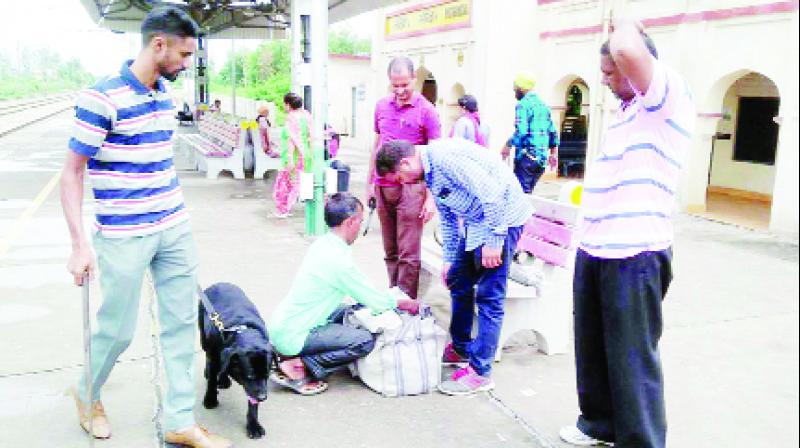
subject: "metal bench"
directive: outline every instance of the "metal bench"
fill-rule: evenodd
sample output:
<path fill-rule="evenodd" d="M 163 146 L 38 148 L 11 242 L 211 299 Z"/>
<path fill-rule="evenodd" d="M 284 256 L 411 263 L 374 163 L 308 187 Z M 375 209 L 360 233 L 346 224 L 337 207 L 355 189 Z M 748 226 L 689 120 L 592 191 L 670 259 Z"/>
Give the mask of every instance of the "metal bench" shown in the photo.
<path fill-rule="evenodd" d="M 511 336 L 522 330 L 533 330 L 536 335 L 539 350 L 549 355 L 567 352 L 569 347 L 572 318 L 572 278 L 576 248 L 574 238 L 579 217 L 579 208 L 570 204 L 533 196 L 531 200 L 536 212 L 527 222 L 519 241 L 514 262 L 511 267 L 505 304 L 505 314 L 498 347 L 503 348 Z M 430 284 L 444 288 L 439 280 L 442 264 L 442 248 L 433 236 L 427 236 L 423 239 L 421 258 L 422 266 L 432 277 Z M 497 350 L 496 361 L 500 361 L 502 350 Z"/>

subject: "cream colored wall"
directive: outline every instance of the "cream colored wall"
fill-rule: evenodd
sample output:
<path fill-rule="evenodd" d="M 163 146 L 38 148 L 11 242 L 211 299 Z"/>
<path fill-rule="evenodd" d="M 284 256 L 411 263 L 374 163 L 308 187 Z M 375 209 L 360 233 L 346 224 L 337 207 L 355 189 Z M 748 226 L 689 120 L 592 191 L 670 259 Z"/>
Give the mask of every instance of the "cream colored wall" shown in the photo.
<path fill-rule="evenodd" d="M 328 112 L 329 122 L 337 132 L 351 134 L 347 137 L 342 137 L 342 144 L 349 144 L 363 147 L 365 151 L 369 148 L 372 141 L 372 113 L 377 96 L 374 86 L 375 77 L 370 59 L 351 59 L 330 55 L 328 62 L 328 91 L 329 105 Z M 352 107 L 353 102 L 352 92 L 353 87 L 364 94 L 356 99 L 356 110 L 355 137 L 352 136 L 353 132 Z"/>

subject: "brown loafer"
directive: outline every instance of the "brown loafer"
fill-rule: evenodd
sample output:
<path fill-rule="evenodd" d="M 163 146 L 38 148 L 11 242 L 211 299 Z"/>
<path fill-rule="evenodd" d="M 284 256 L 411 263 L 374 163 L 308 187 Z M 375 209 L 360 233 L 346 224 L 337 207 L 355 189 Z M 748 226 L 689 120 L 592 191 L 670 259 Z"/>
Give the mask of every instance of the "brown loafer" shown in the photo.
<path fill-rule="evenodd" d="M 165 435 L 165 441 L 169 443 L 187 446 L 197 448 L 231 448 L 233 443 L 217 435 L 211 433 L 204 428 L 198 425 L 194 425 L 188 429 L 178 432 L 167 432 Z"/>
<path fill-rule="evenodd" d="M 99 400 L 95 401 L 91 411 L 86 404 L 81 401 L 75 388 L 71 388 L 70 393 L 75 401 L 78 413 L 80 426 L 88 433 L 90 426 L 89 421 L 90 417 L 92 421 L 92 434 L 94 438 L 101 439 L 108 439 L 111 435 L 111 431 L 110 424 L 105 412 L 102 402 Z"/>

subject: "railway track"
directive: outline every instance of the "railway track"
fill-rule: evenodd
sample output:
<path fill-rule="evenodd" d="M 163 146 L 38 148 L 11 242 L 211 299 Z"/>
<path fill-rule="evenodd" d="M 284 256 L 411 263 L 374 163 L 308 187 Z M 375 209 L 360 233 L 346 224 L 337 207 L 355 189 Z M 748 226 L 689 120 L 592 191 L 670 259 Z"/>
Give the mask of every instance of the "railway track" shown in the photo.
<path fill-rule="evenodd" d="M 77 92 L 70 92 L 39 97 L 4 101 L 0 101 L 0 138 L 12 132 L 73 107 Z"/>

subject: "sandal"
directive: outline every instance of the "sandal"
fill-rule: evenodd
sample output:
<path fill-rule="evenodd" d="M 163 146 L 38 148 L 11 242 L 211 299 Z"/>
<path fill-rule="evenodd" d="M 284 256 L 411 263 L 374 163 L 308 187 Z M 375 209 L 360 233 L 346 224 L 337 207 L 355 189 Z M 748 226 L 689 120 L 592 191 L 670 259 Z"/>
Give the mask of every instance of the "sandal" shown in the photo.
<path fill-rule="evenodd" d="M 281 372 L 272 372 L 270 376 L 270 380 L 279 385 L 288 388 L 301 395 L 307 396 L 316 395 L 326 391 L 328 387 L 328 383 L 323 381 L 311 381 L 309 377 L 293 380 Z M 306 386 L 311 386 L 310 388 Z"/>

